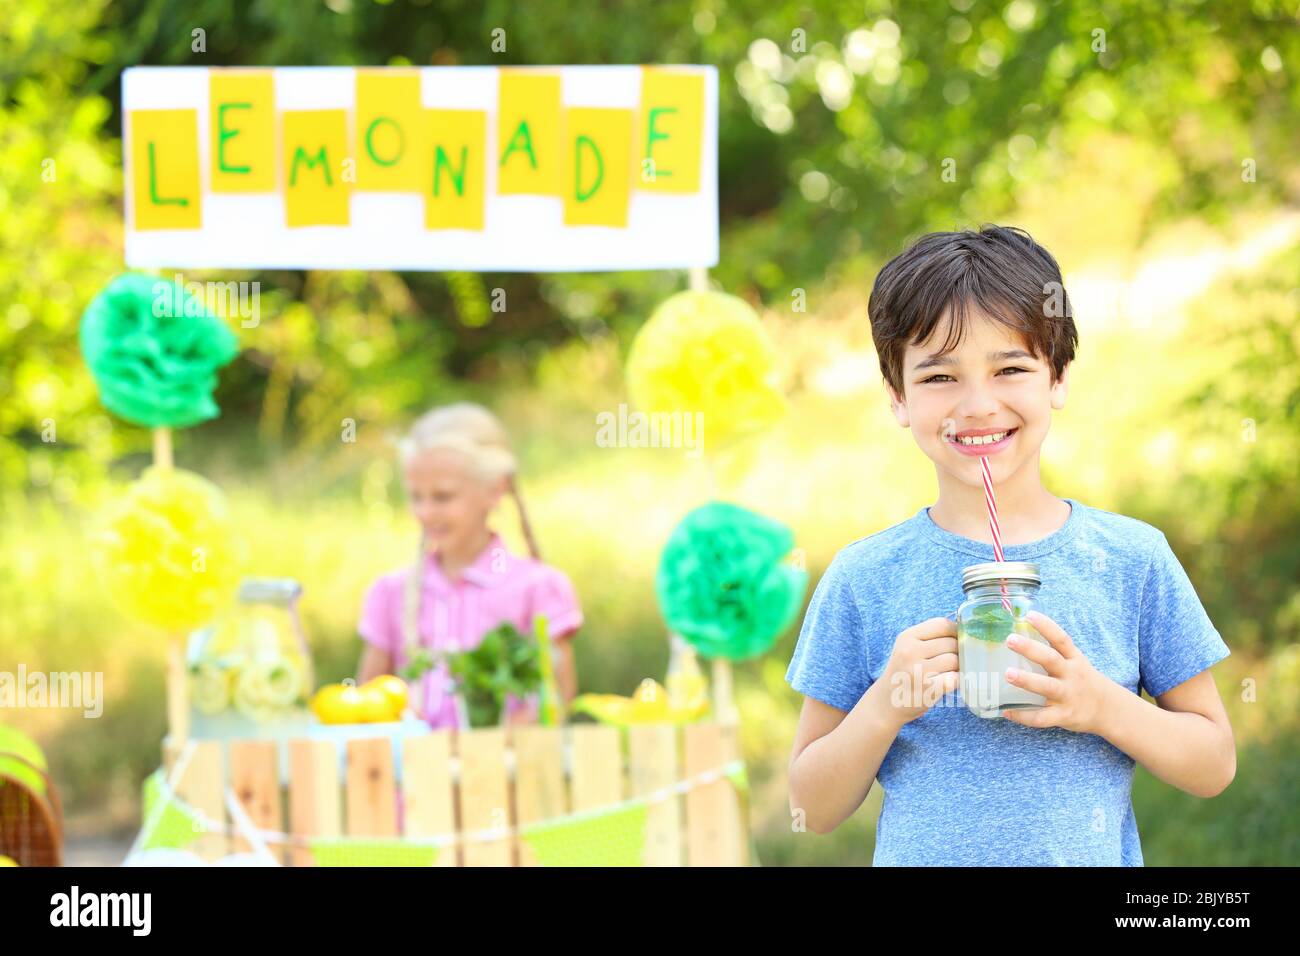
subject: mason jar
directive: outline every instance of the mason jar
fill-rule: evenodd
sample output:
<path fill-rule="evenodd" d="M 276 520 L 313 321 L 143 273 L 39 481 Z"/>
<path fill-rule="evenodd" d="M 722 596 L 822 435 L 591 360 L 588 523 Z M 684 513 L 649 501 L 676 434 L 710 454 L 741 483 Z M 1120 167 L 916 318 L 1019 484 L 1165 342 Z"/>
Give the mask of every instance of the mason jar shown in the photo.
<path fill-rule="evenodd" d="M 303 588 L 293 579 L 246 578 L 241 581 L 236 605 L 191 635 L 188 653 L 192 734 L 201 737 L 227 729 L 250 730 L 291 716 L 300 710 L 315 684 L 312 662 L 297 606 Z"/>
<path fill-rule="evenodd" d="M 957 611 L 959 671 L 962 693 L 968 708 L 980 718 L 994 718 L 1009 710 L 1037 709 L 1047 705 L 1044 697 L 1007 681 L 1006 670 L 1011 667 L 1045 676 L 1044 667 L 1007 648 L 1006 639 L 1012 633 L 1051 646 L 1028 622 L 1027 614 L 1035 609 L 1034 598 L 1042 582 L 1037 565 L 1029 562 L 989 562 L 964 567 L 962 586 L 966 598 Z"/>

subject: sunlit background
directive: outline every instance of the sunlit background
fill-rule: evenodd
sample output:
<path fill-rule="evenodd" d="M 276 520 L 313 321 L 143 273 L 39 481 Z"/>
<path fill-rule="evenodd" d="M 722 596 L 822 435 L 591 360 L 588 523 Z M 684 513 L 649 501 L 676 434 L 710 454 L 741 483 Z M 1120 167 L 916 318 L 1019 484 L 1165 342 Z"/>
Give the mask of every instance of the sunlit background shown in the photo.
<path fill-rule="evenodd" d="M 1300 25 L 1293 5 L 1042 2 L 914 4 L 737 0 L 540 4 L 334 0 L 325 3 L 257 4 L 27 0 L 0 11 L 0 504 L 0 669 L 104 671 L 106 706 L 98 721 L 54 709 L 0 715 L 39 738 L 64 797 L 73 846 L 124 846 L 139 823 L 139 782 L 157 766 L 164 725 L 161 638 L 117 612 L 88 567 L 84 541 L 103 505 L 149 461 L 149 434 L 105 413 L 77 348 L 77 321 L 90 298 L 123 267 L 119 74 L 133 64 L 255 65 L 705 63 L 719 67 L 722 255 L 711 282 L 754 303 L 778 349 L 790 412 L 778 426 L 710 465 L 679 450 L 598 447 L 594 417 L 627 401 L 623 365 L 633 334 L 660 300 L 686 286 L 683 274 L 188 273 L 186 278 L 260 281 L 261 324 L 239 331 L 244 353 L 221 374 L 221 419 L 177 434 L 176 463 L 212 478 L 228 493 L 260 574 L 297 577 L 320 680 L 352 675 L 361 646 L 354 629 L 366 584 L 411 559 L 416 537 L 398 486 L 391 440 L 424 408 L 465 397 L 493 406 L 512 430 L 542 554 L 575 580 L 587 619 L 576 643 L 581 690 L 629 694 L 643 676 L 663 677 L 668 649 L 652 586 L 658 553 L 677 520 L 715 493 L 789 523 L 815 580 L 840 546 L 908 518 L 937 495 L 933 467 L 888 411 L 865 312 L 874 271 L 920 232 L 997 222 L 1025 227 L 1061 261 L 1081 339 L 1066 408 L 1056 414 L 1041 460 L 1050 491 L 1149 522 L 1166 533 L 1233 654 L 1213 671 L 1237 732 L 1237 780 L 1215 800 L 1191 798 L 1138 769 L 1133 796 L 1147 864 L 1290 864 L 1300 857 L 1300 390 Z M 736 668 L 759 857 L 764 864 L 869 864 L 880 790 L 834 835 L 792 834 L 784 777 L 800 699 L 783 681 L 797 627 L 766 656 Z M 494 524 L 521 551 L 516 515 L 505 505 Z M 358 442 L 339 442 L 341 419 L 358 421 Z M 507 290 L 508 312 L 488 309 L 491 289 Z M 58 421 L 58 443 L 40 441 L 45 419 Z M 494 28 L 506 30 L 507 52 L 490 51 Z M 206 30 L 206 53 L 191 52 L 193 29 Z"/>

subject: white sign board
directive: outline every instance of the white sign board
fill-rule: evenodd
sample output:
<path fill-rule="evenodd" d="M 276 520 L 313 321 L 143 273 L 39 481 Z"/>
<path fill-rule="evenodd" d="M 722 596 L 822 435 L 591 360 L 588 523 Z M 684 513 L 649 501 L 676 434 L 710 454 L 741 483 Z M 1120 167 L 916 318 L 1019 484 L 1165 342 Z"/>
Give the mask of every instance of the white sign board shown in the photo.
<path fill-rule="evenodd" d="M 718 262 L 717 143 L 717 71 L 709 66 L 559 66 L 555 67 L 305 68 L 234 69 L 135 67 L 123 73 L 127 264 L 132 267 L 259 268 L 513 271 L 587 271 L 708 267 Z"/>

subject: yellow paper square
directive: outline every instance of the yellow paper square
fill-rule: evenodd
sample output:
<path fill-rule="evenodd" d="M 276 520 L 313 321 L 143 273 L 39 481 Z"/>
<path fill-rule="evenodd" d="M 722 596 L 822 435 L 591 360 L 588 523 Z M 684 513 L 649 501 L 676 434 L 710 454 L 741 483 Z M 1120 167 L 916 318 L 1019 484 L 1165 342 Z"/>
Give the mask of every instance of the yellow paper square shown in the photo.
<path fill-rule="evenodd" d="M 282 155 L 286 221 L 289 227 L 324 225 L 347 225 L 349 221 L 349 201 L 352 184 L 345 181 L 345 160 L 349 159 L 346 111 L 341 109 L 286 111 L 282 113 Z"/>
<path fill-rule="evenodd" d="M 498 158 L 497 191 L 500 195 L 523 194 L 558 196 L 562 191 L 561 174 L 563 167 L 561 144 L 561 79 L 559 74 L 521 70 L 501 69 L 499 73 L 497 140 Z"/>
<path fill-rule="evenodd" d="M 201 200 L 197 111 L 193 109 L 170 109 L 166 110 L 133 110 L 128 113 L 132 183 L 133 226 L 136 231 L 201 228 Z"/>
<path fill-rule="evenodd" d="M 209 102 L 211 191 L 215 193 L 239 193 L 272 192 L 276 190 L 274 87 L 272 74 L 268 71 L 256 71 L 212 69 L 210 73 L 210 98 Z"/>
<path fill-rule="evenodd" d="M 430 230 L 455 229 L 482 231 L 484 227 L 486 166 L 486 112 L 478 110 L 425 110 L 429 149 L 425 198 L 425 225 Z"/>
<path fill-rule="evenodd" d="M 632 175 L 633 111 L 627 108 L 568 108 L 564 115 L 565 135 L 564 224 L 569 225 L 597 225 L 626 228 Z"/>
<path fill-rule="evenodd" d="M 640 191 L 667 193 L 694 193 L 699 191 L 703 139 L 705 86 L 703 74 L 676 70 L 643 67 L 639 115 L 636 188 Z"/>
<path fill-rule="evenodd" d="M 418 72 L 403 70 L 358 70 L 356 77 L 356 124 L 357 190 L 418 193 L 422 191 L 427 153 L 424 137 L 427 125 L 420 106 L 420 81 Z"/>

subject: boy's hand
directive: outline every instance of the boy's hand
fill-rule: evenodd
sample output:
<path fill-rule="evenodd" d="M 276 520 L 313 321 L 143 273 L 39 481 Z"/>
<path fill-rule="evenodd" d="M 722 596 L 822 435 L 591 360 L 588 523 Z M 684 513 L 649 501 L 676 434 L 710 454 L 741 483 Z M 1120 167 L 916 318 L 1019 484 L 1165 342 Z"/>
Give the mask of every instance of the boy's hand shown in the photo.
<path fill-rule="evenodd" d="M 1050 643 L 1050 647 L 1022 636 L 1012 635 L 1007 644 L 1011 650 L 1043 666 L 1047 676 L 1019 669 L 1007 671 L 1007 680 L 1014 685 L 1043 696 L 1047 701 L 1046 706 L 1036 710 L 1006 710 L 1000 716 L 1015 723 L 1033 727 L 1057 727 L 1083 733 L 1098 733 L 1099 722 L 1114 683 L 1094 668 L 1068 635 L 1055 621 L 1034 610 L 1028 617 L 1028 622 Z"/>
<path fill-rule="evenodd" d="M 921 716 L 941 697 L 957 689 L 959 682 L 956 623 L 953 619 L 935 617 L 908 628 L 899 633 L 882 677 L 887 683 L 892 711 L 901 726 Z"/>

